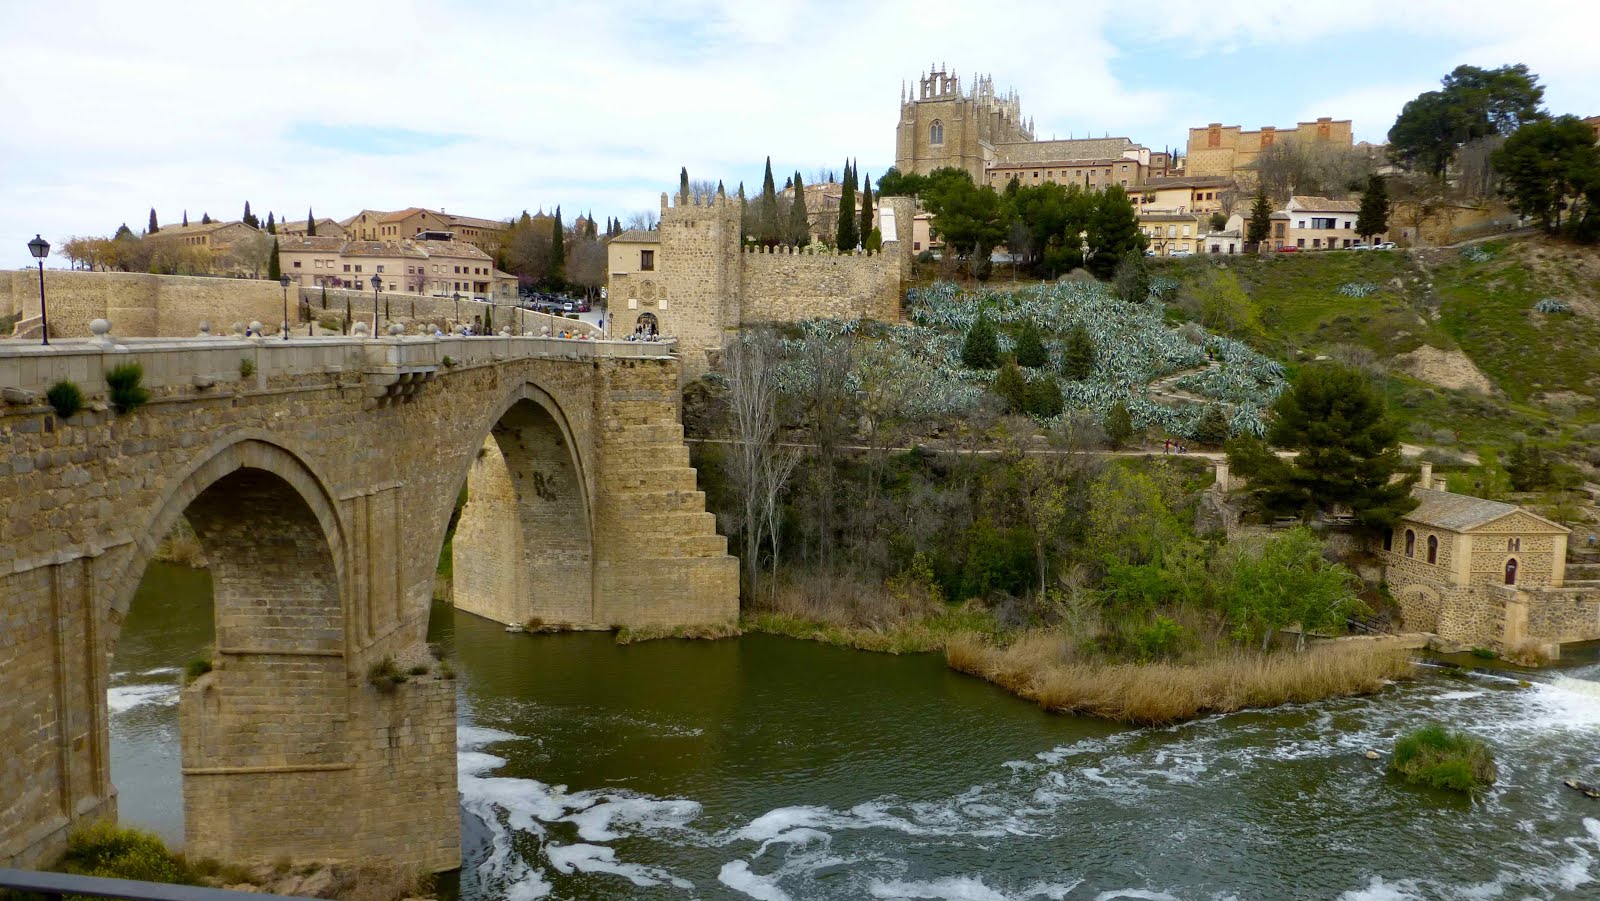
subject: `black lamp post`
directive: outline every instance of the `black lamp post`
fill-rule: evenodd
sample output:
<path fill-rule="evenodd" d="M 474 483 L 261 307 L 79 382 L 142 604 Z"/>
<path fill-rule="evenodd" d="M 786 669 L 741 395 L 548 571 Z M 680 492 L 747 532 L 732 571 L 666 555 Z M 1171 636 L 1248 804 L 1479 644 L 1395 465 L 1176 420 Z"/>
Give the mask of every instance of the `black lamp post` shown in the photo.
<path fill-rule="evenodd" d="M 459 308 L 460 298 L 459 290 L 453 293 L 453 298 L 455 306 L 455 318 L 457 327 L 460 327 L 460 312 Z"/>
<path fill-rule="evenodd" d="M 43 261 L 47 256 L 50 249 L 50 244 L 37 234 L 35 238 L 27 244 L 33 257 L 39 261 L 39 283 L 43 344 L 49 345 L 47 312 L 46 310 L 44 276 L 43 271 Z"/>
<path fill-rule="evenodd" d="M 382 278 L 375 274 L 371 278 L 371 282 L 374 292 L 373 338 L 378 336 L 378 315 L 379 295 L 382 285 Z"/>
<path fill-rule="evenodd" d="M 279 280 L 283 290 L 283 311 L 282 336 L 285 341 L 289 340 L 289 330 L 287 300 L 287 289 L 291 281 L 289 275 L 282 275 Z"/>

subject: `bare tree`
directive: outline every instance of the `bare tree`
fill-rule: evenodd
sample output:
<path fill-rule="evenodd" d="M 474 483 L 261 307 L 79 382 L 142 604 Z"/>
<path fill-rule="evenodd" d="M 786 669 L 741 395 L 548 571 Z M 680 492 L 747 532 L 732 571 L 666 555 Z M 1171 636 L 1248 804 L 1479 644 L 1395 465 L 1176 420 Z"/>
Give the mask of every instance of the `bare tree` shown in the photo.
<path fill-rule="evenodd" d="M 645 210 L 631 213 L 624 224 L 627 229 L 649 230 L 655 229 L 659 221 L 659 214 L 652 210 Z"/>
<path fill-rule="evenodd" d="M 1495 194 L 1499 179 L 1492 163 L 1492 154 L 1505 143 L 1505 136 L 1494 134 L 1467 142 L 1457 152 L 1454 165 L 1456 189 L 1464 196 L 1470 198 L 1488 197 Z"/>
<path fill-rule="evenodd" d="M 739 337 L 727 346 L 724 355 L 729 386 L 729 403 L 735 432 L 730 474 L 741 497 L 743 517 L 744 570 L 751 596 L 757 588 L 763 539 L 771 537 L 773 576 L 776 580 L 779 543 L 777 513 L 778 501 L 796 462 L 791 453 L 780 454 L 776 442 L 779 424 L 779 394 L 776 369 L 778 352 L 773 337 L 763 332 Z"/>
<path fill-rule="evenodd" d="M 704 179 L 691 179 L 689 183 L 691 202 L 698 202 L 702 204 L 706 204 L 716 197 L 717 182 Z"/>
<path fill-rule="evenodd" d="M 800 398 L 818 455 L 815 495 L 817 532 L 816 537 L 817 559 L 825 569 L 831 568 L 835 538 L 835 514 L 837 510 L 837 482 L 838 452 L 843 440 L 852 432 L 850 415 L 853 398 L 849 388 L 857 330 L 847 325 L 838 336 L 815 330 L 807 336 L 802 353 L 808 378 Z"/>
<path fill-rule="evenodd" d="M 586 237 L 581 237 L 572 241 L 567 251 L 566 276 L 568 281 L 592 289 L 598 288 L 604 284 L 606 276 L 607 253 L 605 245 L 598 240 Z"/>
<path fill-rule="evenodd" d="M 237 269 L 250 271 L 252 278 L 259 278 L 262 270 L 266 265 L 271 254 L 274 242 L 274 238 L 263 231 L 254 231 L 234 241 L 226 253 L 227 260 Z"/>

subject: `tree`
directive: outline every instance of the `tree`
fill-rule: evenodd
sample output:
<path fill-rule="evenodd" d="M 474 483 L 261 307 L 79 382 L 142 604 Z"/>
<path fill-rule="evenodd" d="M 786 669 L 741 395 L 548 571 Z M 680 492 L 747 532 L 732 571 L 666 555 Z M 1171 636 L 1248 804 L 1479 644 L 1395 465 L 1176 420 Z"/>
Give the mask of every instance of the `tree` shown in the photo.
<path fill-rule="evenodd" d="M 156 212 L 153 207 L 150 209 L 147 234 L 156 234 L 159 230 Z"/>
<path fill-rule="evenodd" d="M 1395 520 L 1418 504 L 1410 495 L 1416 476 L 1391 480 L 1400 469 L 1399 427 L 1386 410 L 1383 397 L 1361 371 L 1338 364 L 1319 364 L 1302 369 L 1292 388 L 1279 396 L 1272 408 L 1273 420 L 1267 435 L 1267 446 L 1300 452 L 1291 462 L 1269 452 L 1259 439 L 1245 437 L 1229 443 L 1227 456 L 1235 471 L 1250 480 L 1259 503 L 1270 512 L 1304 517 L 1347 509 L 1364 529 L 1374 533 L 1390 528 Z"/>
<path fill-rule="evenodd" d="M 1219 211 L 1212 213 L 1209 219 L 1209 227 L 1212 232 L 1221 232 L 1226 228 L 1228 217 L 1225 213 Z"/>
<path fill-rule="evenodd" d="M 991 385 L 991 390 L 1003 400 L 1005 413 L 1020 413 L 1026 411 L 1028 386 L 1026 378 L 1015 361 L 1007 360 L 1000 368 Z"/>
<path fill-rule="evenodd" d="M 1110 278 L 1115 272 L 1120 261 L 1130 253 L 1141 254 L 1146 247 L 1146 237 L 1140 227 L 1136 212 L 1125 190 L 1119 185 L 1112 185 L 1097 194 L 1094 214 L 1090 219 L 1088 240 L 1091 251 L 1085 266 L 1098 278 Z"/>
<path fill-rule="evenodd" d="M 781 236 L 776 192 L 770 157 L 766 161 L 761 192 L 758 198 L 756 208 L 756 220 L 754 230 L 754 237 L 757 243 L 770 247 L 779 243 Z"/>
<path fill-rule="evenodd" d="M 1193 431 L 1193 439 L 1204 444 L 1221 446 L 1230 438 L 1230 425 L 1220 404 L 1212 403 L 1206 406 Z"/>
<path fill-rule="evenodd" d="M 252 214 L 249 201 L 246 201 L 241 221 L 245 224 L 254 228 L 259 226 L 259 220 Z"/>
<path fill-rule="evenodd" d="M 1593 132 L 1587 124 L 1573 116 L 1532 122 L 1519 128 L 1492 157 L 1494 165 L 1503 178 L 1502 192 L 1519 213 L 1539 218 L 1544 228 L 1552 233 L 1560 229 L 1562 209 L 1568 197 L 1587 193 L 1600 178 L 1600 148 L 1595 145 Z"/>
<path fill-rule="evenodd" d="M 1246 242 L 1258 245 L 1268 241 L 1270 236 L 1272 207 L 1271 202 L 1265 190 L 1261 188 L 1256 195 L 1251 208 L 1251 216 L 1247 229 Z"/>
<path fill-rule="evenodd" d="M 1117 296 L 1130 303 L 1142 303 L 1149 299 L 1150 277 L 1143 252 L 1131 251 L 1124 255 L 1118 263 L 1115 272 L 1114 285 Z"/>
<path fill-rule="evenodd" d="M 280 257 L 280 249 L 278 240 L 275 237 L 272 242 L 272 246 L 270 255 L 267 266 L 267 279 L 274 281 L 279 280 L 282 276 Z"/>
<path fill-rule="evenodd" d="M 1442 179 L 1461 145 L 1492 134 L 1509 135 L 1522 126 L 1546 116 L 1540 108 L 1544 89 L 1525 65 L 1519 64 L 1488 70 L 1466 65 L 1459 66 L 1442 80 L 1442 90 L 1423 93 L 1405 105 L 1388 135 L 1391 155 L 1409 168 L 1419 169 Z"/>
<path fill-rule="evenodd" d="M 1040 368 L 1048 365 L 1049 358 L 1039 330 L 1031 319 L 1024 323 L 1017 340 L 1015 356 L 1017 365 L 1030 368 Z"/>
<path fill-rule="evenodd" d="M 740 497 L 742 512 L 743 561 L 748 591 L 753 595 L 757 588 L 763 539 L 770 535 L 774 580 L 779 562 L 778 500 L 799 457 L 790 449 L 780 449 L 776 441 L 780 422 L 776 351 L 770 336 L 759 334 L 738 338 L 725 350 L 730 402 L 735 436 L 728 472 Z"/>
<path fill-rule="evenodd" d="M 858 234 L 860 240 L 864 245 L 874 229 L 874 216 L 872 190 L 870 173 L 861 182 L 861 197 Z"/>
<path fill-rule="evenodd" d="M 1504 468 L 1510 480 L 1512 490 L 1520 492 L 1534 491 L 1550 487 L 1553 477 L 1553 467 L 1541 448 L 1519 439 L 1513 444 L 1504 461 Z"/>
<path fill-rule="evenodd" d="M 995 369 L 999 363 L 998 337 L 995 328 L 988 320 L 985 314 L 981 314 L 969 329 L 961 349 L 961 359 L 964 366 L 971 369 Z"/>
<path fill-rule="evenodd" d="M 212 220 L 207 212 L 203 212 L 201 224 L 210 224 Z"/>
<path fill-rule="evenodd" d="M 316 237 L 316 221 L 312 209 L 308 206 L 307 225 L 307 236 Z"/>
<path fill-rule="evenodd" d="M 855 205 L 856 177 L 851 163 L 847 160 L 844 176 L 837 224 L 835 246 L 842 252 L 853 250 L 859 242 L 860 236 L 857 230 L 858 226 Z"/>
<path fill-rule="evenodd" d="M 1369 175 L 1366 188 L 1362 195 L 1356 228 L 1357 234 L 1367 240 L 1388 231 L 1388 197 L 1384 179 L 1380 175 Z"/>
<path fill-rule="evenodd" d="M 1359 581 L 1349 569 L 1325 559 L 1321 541 L 1307 528 L 1300 526 L 1269 538 L 1255 548 L 1244 542 L 1231 544 L 1230 576 L 1224 601 L 1236 641 L 1259 644 L 1265 651 L 1275 633 L 1296 623 L 1301 627 L 1296 649 L 1304 649 L 1305 632 L 1330 628 L 1342 629 L 1347 617 L 1365 609 L 1354 594 Z"/>
<path fill-rule="evenodd" d="M 688 204 L 690 197 L 690 185 L 689 178 L 685 165 L 680 172 L 680 190 L 678 195 L 679 203 Z"/>
<path fill-rule="evenodd" d="M 560 289 L 565 285 L 565 258 L 565 232 L 562 222 L 561 207 L 558 205 L 555 211 L 551 230 L 550 251 L 547 281 L 553 288 Z"/>
<path fill-rule="evenodd" d="M 912 173 L 902 173 L 896 168 L 891 166 L 880 178 L 877 184 L 879 197 L 892 196 L 918 196 L 928 184 L 928 177 Z"/>
<path fill-rule="evenodd" d="M 1069 331 L 1064 343 L 1062 371 L 1063 376 L 1074 381 L 1081 381 L 1090 377 L 1094 371 L 1096 353 L 1095 346 L 1092 339 L 1084 325 L 1077 323 Z"/>
<path fill-rule="evenodd" d="M 926 207 L 932 214 L 934 228 L 943 240 L 948 257 L 971 250 L 973 260 L 987 260 L 993 248 L 1004 239 L 1007 229 L 1000 195 L 990 188 L 977 186 L 965 170 L 943 167 L 932 174 L 922 196 Z"/>
<path fill-rule="evenodd" d="M 268 234 L 276 235 L 276 228 L 274 212 L 269 210 L 269 215 L 266 226 L 266 230 Z"/>
<path fill-rule="evenodd" d="M 1113 448 L 1119 449 L 1128 444 L 1134 437 L 1135 431 L 1130 412 L 1125 401 L 1119 399 L 1111 407 L 1105 415 L 1103 426 L 1109 442 Z"/>
<path fill-rule="evenodd" d="M 186 227 L 189 225 L 186 208 L 182 216 L 182 226 Z"/>
<path fill-rule="evenodd" d="M 790 208 L 788 238 L 791 243 L 797 246 L 807 245 L 811 242 L 810 225 L 805 195 L 805 187 L 800 173 L 797 169 L 793 176 L 794 198 Z"/>

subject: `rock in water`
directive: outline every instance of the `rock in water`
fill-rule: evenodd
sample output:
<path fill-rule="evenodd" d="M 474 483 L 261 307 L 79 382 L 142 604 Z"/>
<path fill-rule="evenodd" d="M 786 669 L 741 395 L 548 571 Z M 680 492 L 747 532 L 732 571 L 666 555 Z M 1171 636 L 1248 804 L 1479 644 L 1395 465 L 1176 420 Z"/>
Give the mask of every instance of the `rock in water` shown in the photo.
<path fill-rule="evenodd" d="M 1563 781 L 1566 786 L 1582 793 L 1590 798 L 1600 799 L 1600 787 L 1589 783 L 1583 782 L 1574 778 L 1568 778 Z"/>
<path fill-rule="evenodd" d="M 1369 749 L 1365 753 L 1365 757 L 1370 760 L 1375 760 L 1380 759 L 1381 755 L 1378 751 Z"/>

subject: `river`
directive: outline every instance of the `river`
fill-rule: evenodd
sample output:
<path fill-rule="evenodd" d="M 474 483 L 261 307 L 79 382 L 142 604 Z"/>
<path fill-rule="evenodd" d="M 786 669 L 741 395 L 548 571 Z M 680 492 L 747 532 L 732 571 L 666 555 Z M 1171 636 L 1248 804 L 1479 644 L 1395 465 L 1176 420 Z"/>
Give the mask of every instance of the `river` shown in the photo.
<path fill-rule="evenodd" d="M 1600 783 L 1600 664 L 1543 673 L 1529 686 L 1505 676 L 1430 673 L 1378 696 L 1219 716 L 1164 729 L 1132 729 L 1045 713 L 978 680 L 952 673 L 936 655 L 890 657 L 761 635 L 714 642 L 663 641 L 618 647 L 609 634 L 526 635 L 439 604 L 430 628 L 458 668 L 464 899 L 598 898 L 804 899 L 1343 899 L 1600 898 L 1600 804 L 1560 785 L 1568 775 Z M 136 598 L 114 661 L 111 692 L 113 768 L 123 820 L 182 840 L 176 706 L 178 670 L 212 638 L 207 574 L 153 564 Z M 1501 781 L 1476 801 L 1403 785 L 1362 752 L 1389 749 L 1396 734 L 1429 719 L 1467 730 L 1492 745 Z"/>

